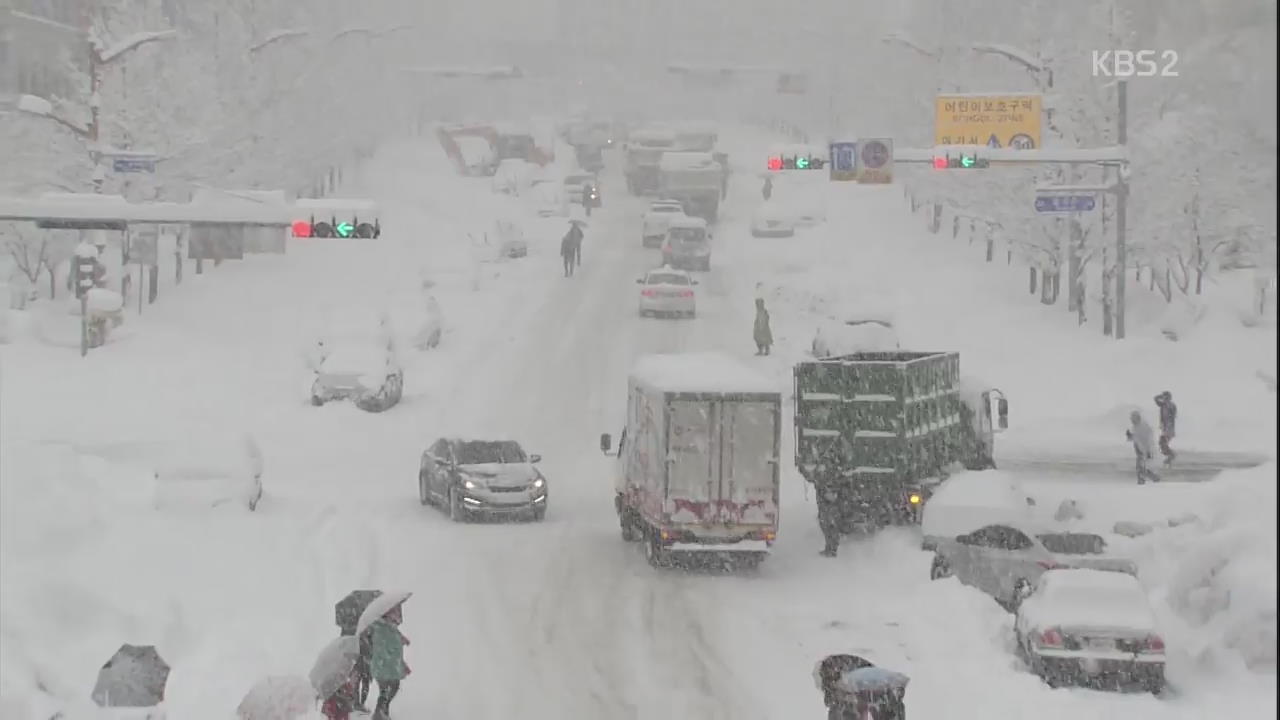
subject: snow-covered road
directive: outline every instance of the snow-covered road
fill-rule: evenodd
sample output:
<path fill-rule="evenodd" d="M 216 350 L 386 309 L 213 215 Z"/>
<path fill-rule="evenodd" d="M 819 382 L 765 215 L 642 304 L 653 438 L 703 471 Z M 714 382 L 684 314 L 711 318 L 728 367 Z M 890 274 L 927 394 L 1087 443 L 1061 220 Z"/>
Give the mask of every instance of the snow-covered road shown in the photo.
<path fill-rule="evenodd" d="M 464 229 L 484 229 L 487 184 L 454 178 L 437 152 L 396 146 L 383 151 L 366 187 L 388 209 L 384 239 L 363 245 L 338 240 L 295 243 L 283 257 L 259 257 L 214 270 L 150 309 L 128 340 L 83 359 L 33 343 L 6 347 L 2 426 L 8 429 L 2 523 L 4 693 L 29 693 L 37 682 L 65 698 L 86 696 L 97 668 L 120 642 L 155 642 L 174 667 L 169 696 L 172 717 L 223 718 L 262 674 L 302 673 L 334 630 L 332 604 L 354 588 L 414 590 L 404 616 L 411 674 L 395 704 L 398 716 L 448 720 L 600 718 L 786 720 L 823 713 L 809 670 L 824 653 L 853 651 L 912 675 L 909 708 L 922 717 L 1199 718 L 1208 706 L 1235 717 L 1269 716 L 1252 681 L 1199 693 L 1192 702 L 1049 689 L 1023 670 L 1010 652 L 1010 617 L 987 599 L 952 582 L 933 583 L 913 532 L 895 530 L 849 545 L 836 561 L 817 557 L 820 540 L 803 481 L 785 466 L 781 532 L 775 555 L 756 573 L 729 575 L 654 570 L 620 536 L 612 505 L 611 461 L 598 453 L 597 435 L 620 429 L 629 364 L 638 353 L 717 349 L 749 357 L 753 293 L 761 271 L 788 241 L 750 239 L 746 221 L 758 195 L 747 159 L 715 232 L 713 269 L 700 284 L 699 317 L 691 320 L 641 319 L 636 312 L 634 278 L 657 261 L 657 251 L 640 248 L 637 224 L 644 202 L 625 196 L 615 157 L 602 185 L 607 206 L 593 214 L 578 275 L 563 279 L 553 243 L 535 244 L 526 260 L 485 265 L 479 283 L 458 244 Z M 308 407 L 299 386 L 302 331 L 326 305 L 411 305 L 424 266 L 435 279 L 449 327 L 440 349 L 407 361 L 405 402 L 387 413 L 372 416 L 346 406 Z M 259 513 L 164 516 L 148 508 L 124 446 L 215 428 L 257 432 L 268 457 L 267 496 Z M 544 523 L 460 524 L 417 502 L 416 475 L 421 450 L 442 435 L 511 436 L 539 455 L 551 489 Z M 882 275 L 915 271 L 888 236 L 860 238 Z M 897 228 L 901 210 L 881 193 L 852 203 L 869 227 Z M 743 130 L 725 135 L 732 156 L 750 158 L 768 139 Z M 785 355 L 754 359 L 786 388 L 790 359 Z M 1227 711 L 1233 691 L 1262 713 Z M 800 333 L 775 314 L 775 336 Z M 26 444 L 60 439 L 76 450 Z M 72 398 L 93 398 L 89 409 L 53 397 Z"/>

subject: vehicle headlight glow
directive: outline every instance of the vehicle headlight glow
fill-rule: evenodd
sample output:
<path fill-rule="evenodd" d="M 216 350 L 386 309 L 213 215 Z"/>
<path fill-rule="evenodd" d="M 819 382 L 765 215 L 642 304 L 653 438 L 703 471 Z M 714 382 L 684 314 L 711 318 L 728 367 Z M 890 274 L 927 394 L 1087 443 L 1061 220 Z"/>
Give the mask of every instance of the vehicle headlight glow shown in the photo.
<path fill-rule="evenodd" d="M 542 489 L 545 485 L 545 481 L 543 477 L 538 477 L 532 482 L 532 487 L 536 489 Z"/>
<path fill-rule="evenodd" d="M 477 483 L 470 479 L 463 479 L 463 485 L 464 489 L 471 490 L 479 489 L 481 486 Z"/>

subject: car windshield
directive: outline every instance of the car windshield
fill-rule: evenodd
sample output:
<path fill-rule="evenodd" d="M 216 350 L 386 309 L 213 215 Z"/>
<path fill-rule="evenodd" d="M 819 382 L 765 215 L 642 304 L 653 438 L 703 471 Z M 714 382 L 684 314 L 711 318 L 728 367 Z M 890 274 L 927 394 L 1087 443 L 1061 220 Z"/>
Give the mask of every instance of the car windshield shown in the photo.
<path fill-rule="evenodd" d="M 648 276 L 647 280 L 647 284 L 652 285 L 690 285 L 690 279 L 684 275 L 673 273 L 653 273 Z"/>
<path fill-rule="evenodd" d="M 705 234 L 703 230 L 699 228 L 673 228 L 669 231 L 672 239 L 677 242 L 687 244 L 694 244 L 699 243 L 705 240 Z"/>
<path fill-rule="evenodd" d="M 1103 538 L 1095 534 L 1079 533 L 1050 533 L 1037 536 L 1044 545 L 1046 549 L 1053 553 L 1078 555 L 1087 554 L 1101 554 L 1105 552 L 1106 544 Z"/>
<path fill-rule="evenodd" d="M 651 207 L 651 212 L 672 213 L 682 212 L 683 208 L 681 206 L 673 205 L 655 205 Z"/>
<path fill-rule="evenodd" d="M 495 463 L 515 463 L 526 462 L 526 456 L 519 444 L 513 441 L 470 441 L 462 444 L 458 452 L 458 464 L 465 465 Z"/>

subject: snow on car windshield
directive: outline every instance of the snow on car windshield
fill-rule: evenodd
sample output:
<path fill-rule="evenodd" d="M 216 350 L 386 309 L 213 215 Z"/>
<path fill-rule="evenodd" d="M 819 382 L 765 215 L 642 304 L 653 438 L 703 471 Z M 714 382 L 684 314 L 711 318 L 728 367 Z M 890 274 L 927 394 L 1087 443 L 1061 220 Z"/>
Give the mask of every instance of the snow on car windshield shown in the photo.
<path fill-rule="evenodd" d="M 697 243 L 701 242 L 706 238 L 703 230 L 696 228 L 672 228 L 669 232 L 673 240 L 683 243 Z"/>
<path fill-rule="evenodd" d="M 669 273 L 655 273 L 649 275 L 647 284 L 654 285 L 666 284 L 667 285 L 689 285 L 691 280 L 685 275 Z"/>
<path fill-rule="evenodd" d="M 495 463 L 517 463 L 526 461 L 526 456 L 518 443 L 511 441 L 474 441 L 463 443 L 458 454 L 458 463 L 464 465 Z"/>

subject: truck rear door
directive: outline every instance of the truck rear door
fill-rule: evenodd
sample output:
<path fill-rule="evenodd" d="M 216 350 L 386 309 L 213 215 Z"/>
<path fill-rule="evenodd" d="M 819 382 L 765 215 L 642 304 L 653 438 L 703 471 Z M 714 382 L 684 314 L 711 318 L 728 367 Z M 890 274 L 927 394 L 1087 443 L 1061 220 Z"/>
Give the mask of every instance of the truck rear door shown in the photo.
<path fill-rule="evenodd" d="M 725 524 L 775 525 L 778 517 L 777 497 L 778 467 L 778 437 L 779 409 L 777 404 L 763 401 L 728 400 L 719 403 L 720 455 L 720 493 L 716 520 Z"/>
<path fill-rule="evenodd" d="M 704 524 L 714 522 L 719 493 L 720 455 L 712 450 L 718 449 L 718 443 L 712 442 L 718 427 L 716 403 L 703 400 L 672 400 L 667 405 L 668 427 L 667 484 L 665 510 L 675 524 Z"/>

